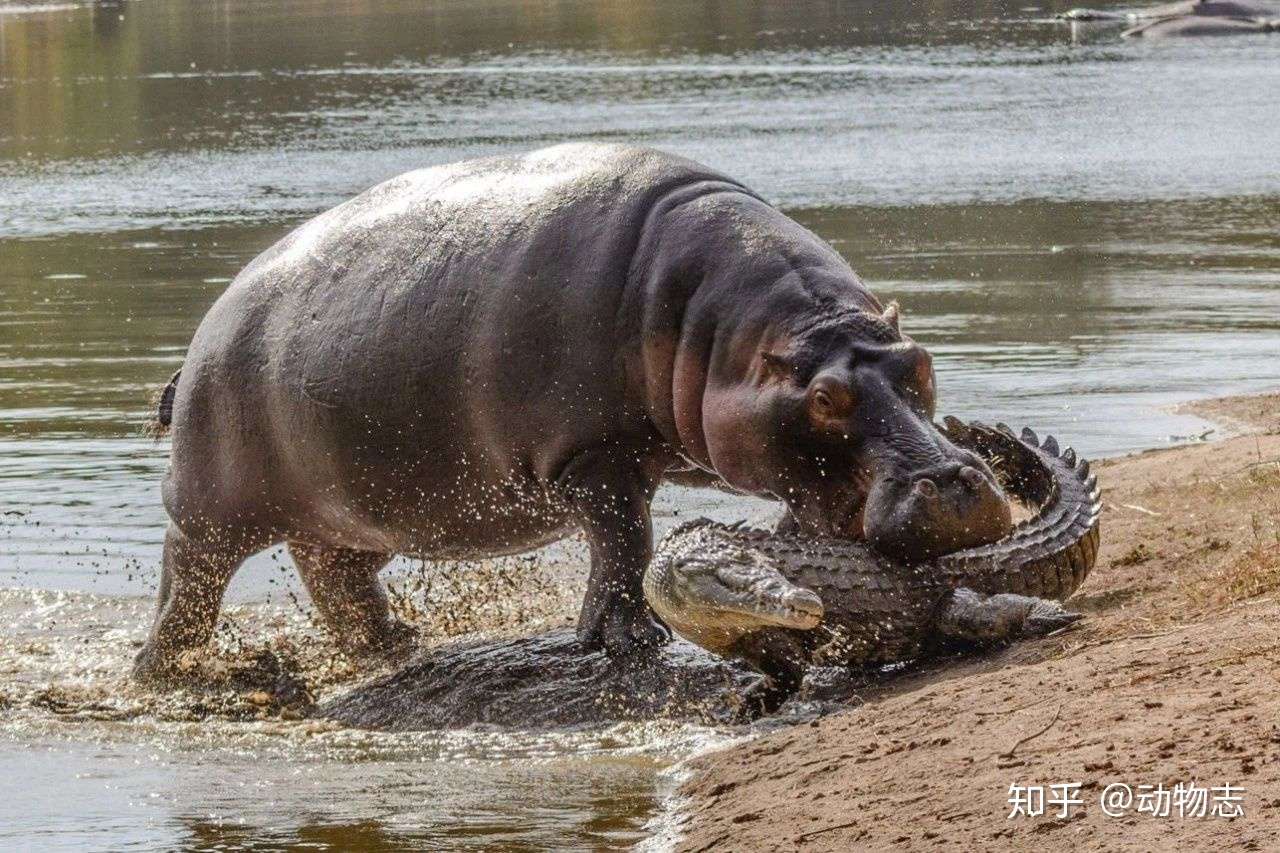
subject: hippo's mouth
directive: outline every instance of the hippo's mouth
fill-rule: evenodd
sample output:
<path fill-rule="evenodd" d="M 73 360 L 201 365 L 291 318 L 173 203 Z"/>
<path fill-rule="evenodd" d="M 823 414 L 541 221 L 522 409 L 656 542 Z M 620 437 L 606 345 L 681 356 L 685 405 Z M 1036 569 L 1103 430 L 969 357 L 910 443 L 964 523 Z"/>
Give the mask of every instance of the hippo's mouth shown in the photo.
<path fill-rule="evenodd" d="M 994 472 L 979 454 L 953 443 L 940 429 L 935 433 L 936 445 L 914 455 L 896 454 L 893 445 L 883 448 L 888 458 L 868 488 L 862 514 L 860 537 L 888 558 L 909 564 L 927 561 L 944 554 L 997 541 L 1012 532 L 1012 507 Z"/>

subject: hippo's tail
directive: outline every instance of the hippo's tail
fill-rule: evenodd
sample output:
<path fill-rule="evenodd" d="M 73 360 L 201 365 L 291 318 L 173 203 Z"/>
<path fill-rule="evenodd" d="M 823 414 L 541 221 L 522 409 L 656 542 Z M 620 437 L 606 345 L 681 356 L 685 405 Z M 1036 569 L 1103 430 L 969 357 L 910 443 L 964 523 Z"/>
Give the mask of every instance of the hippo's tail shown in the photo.
<path fill-rule="evenodd" d="M 168 383 L 153 398 L 152 403 L 155 408 L 155 415 L 147 421 L 144 428 L 145 434 L 157 440 L 167 434 L 172 421 L 172 416 L 177 387 L 181 373 L 180 369 L 172 375 Z"/>

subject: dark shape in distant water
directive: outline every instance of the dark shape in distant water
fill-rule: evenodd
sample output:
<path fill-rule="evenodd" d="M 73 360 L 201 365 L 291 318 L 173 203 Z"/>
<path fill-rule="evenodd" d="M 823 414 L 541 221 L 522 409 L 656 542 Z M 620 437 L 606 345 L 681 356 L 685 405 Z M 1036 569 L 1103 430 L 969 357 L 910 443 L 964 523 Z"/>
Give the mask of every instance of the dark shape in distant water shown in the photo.
<path fill-rule="evenodd" d="M 1193 15 L 1152 21 L 1122 32 L 1123 38 L 1158 38 L 1244 35 L 1264 34 L 1280 30 L 1280 19 L 1253 19 L 1226 17 L 1206 17 Z"/>
<path fill-rule="evenodd" d="M 1187 37 L 1260 34 L 1280 30 L 1280 6 L 1248 0 L 1181 0 L 1176 2 L 1120 12 L 1078 8 L 1059 14 L 1058 18 L 1075 22 L 1122 21 L 1141 22 L 1121 34 L 1125 38 L 1143 37 L 1148 38 Z"/>
<path fill-rule="evenodd" d="M 1106 21 L 1133 21 L 1172 18 L 1185 16 L 1251 18 L 1264 18 L 1280 14 L 1280 5 L 1261 3 L 1251 0 L 1181 0 L 1176 2 L 1121 11 L 1075 8 L 1056 15 L 1059 19 L 1083 22 Z"/>

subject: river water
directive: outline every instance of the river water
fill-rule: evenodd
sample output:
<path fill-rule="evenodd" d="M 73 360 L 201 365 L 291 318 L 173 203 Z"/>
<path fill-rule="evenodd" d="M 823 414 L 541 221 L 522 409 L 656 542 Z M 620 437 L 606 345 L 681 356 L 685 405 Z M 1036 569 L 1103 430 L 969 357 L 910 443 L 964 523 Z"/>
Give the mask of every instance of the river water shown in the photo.
<path fill-rule="evenodd" d="M 641 142 L 692 156 L 744 180 L 840 249 L 880 295 L 902 301 L 905 329 L 935 352 L 943 411 L 1052 430 L 1086 454 L 1109 455 L 1186 439 L 1208 427 L 1168 408 L 1194 397 L 1274 388 L 1280 373 L 1280 40 L 1273 36 L 1152 43 L 1121 41 L 1118 28 L 1051 22 L 1068 4 L 1021 2 L 701 2 L 602 0 L 383 2 L 140 0 L 122 3 L 0 2 L 0 588 L 0 845 L 115 849 L 460 846 L 513 849 L 626 846 L 645 836 L 660 799 L 659 769 L 733 733 L 664 724 L 549 733 L 464 732 L 388 737 L 285 721 L 190 720 L 120 679 L 148 621 L 164 520 L 157 493 L 166 448 L 138 435 L 151 395 L 177 365 L 199 318 L 238 269 L 298 221 L 409 168 L 577 139 Z M 229 630 L 265 641 L 324 646 L 277 555 L 265 555 L 238 576 L 220 649 L 236 654 Z M 494 604 L 471 628 L 520 631 L 565 618 L 581 578 L 581 555 L 571 545 L 535 568 L 554 580 L 517 616 Z M 768 507 L 675 489 L 660 496 L 659 525 L 693 512 L 760 518 Z M 456 583 L 435 605 L 455 608 L 474 591 Z"/>

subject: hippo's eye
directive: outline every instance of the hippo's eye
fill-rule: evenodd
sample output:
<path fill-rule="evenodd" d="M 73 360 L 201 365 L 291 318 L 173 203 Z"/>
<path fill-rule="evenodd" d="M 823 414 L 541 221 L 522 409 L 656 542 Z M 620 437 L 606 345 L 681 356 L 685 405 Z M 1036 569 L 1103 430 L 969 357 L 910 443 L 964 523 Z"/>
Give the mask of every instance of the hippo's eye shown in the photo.
<path fill-rule="evenodd" d="M 854 401 L 853 390 L 841 379 L 829 376 L 820 376 L 812 383 L 807 405 L 810 418 L 814 425 L 823 431 L 840 432 L 844 430 L 844 420 L 854 410 Z"/>

